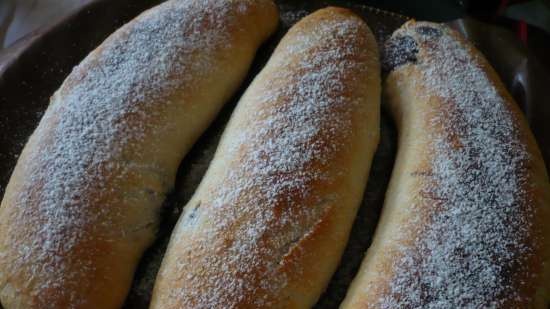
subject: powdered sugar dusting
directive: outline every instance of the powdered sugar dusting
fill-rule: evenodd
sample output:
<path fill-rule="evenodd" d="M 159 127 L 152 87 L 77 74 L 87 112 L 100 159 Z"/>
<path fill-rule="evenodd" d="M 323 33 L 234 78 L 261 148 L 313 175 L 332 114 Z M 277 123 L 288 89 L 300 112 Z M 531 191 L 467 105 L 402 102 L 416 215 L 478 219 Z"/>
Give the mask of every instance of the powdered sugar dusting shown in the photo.
<path fill-rule="evenodd" d="M 10 265 L 8 269 L 0 270 L 2 286 L 14 275 L 28 277 L 27 286 L 17 288 L 24 289 L 37 298 L 35 306 L 43 308 L 59 307 L 56 302 L 67 301 L 70 308 L 79 307 L 87 299 L 70 291 L 92 289 L 93 285 L 84 274 L 94 272 L 94 258 L 110 253 L 101 251 L 130 233 L 118 224 L 124 211 L 119 207 L 131 205 L 127 200 L 137 196 L 150 199 L 151 204 L 160 206 L 164 194 L 172 185 L 171 173 L 154 164 L 143 167 L 127 157 L 132 152 L 139 157 L 139 142 L 148 131 L 162 132 L 164 124 L 150 123 L 152 118 L 161 116 L 164 108 L 174 103 L 169 100 L 178 88 L 189 87 L 212 72 L 212 54 L 222 48 L 229 48 L 231 43 L 228 39 L 229 30 L 236 22 L 239 14 L 245 14 L 250 3 L 240 0 L 237 6 L 231 1 L 210 0 L 206 1 L 169 1 L 141 16 L 136 22 L 124 27 L 74 69 L 53 100 L 31 140 L 37 150 L 28 153 L 24 164 L 30 179 L 26 180 L 11 212 L 9 235 L 0 239 L 3 249 L 15 246 L 11 255 L 0 256 L 3 265 Z M 139 192 L 125 192 L 119 188 L 120 181 L 146 172 L 158 175 L 158 184 Z M 26 273 L 17 273 L 24 268 Z"/>
<path fill-rule="evenodd" d="M 480 65 L 479 60 L 469 54 L 467 46 L 450 34 L 451 30 L 437 25 L 420 23 L 407 26 L 397 31 L 394 37 L 407 36 L 414 39 L 418 46 L 417 68 L 422 72 L 423 80 L 419 81 L 428 89 L 427 95 L 441 98 L 444 104 L 430 121 L 428 130 L 432 132 L 430 150 L 433 154 L 431 166 L 421 189 L 415 193 L 423 198 L 414 207 L 417 215 L 405 229 L 412 229 L 418 235 L 411 244 L 405 244 L 400 249 L 402 256 L 393 266 L 393 276 L 388 291 L 379 300 L 380 308 L 499 308 L 520 306 L 527 301 L 520 293 L 524 278 L 529 276 L 527 262 L 533 255 L 535 248 L 531 240 L 533 208 L 526 192 L 529 182 L 526 165 L 530 157 L 520 139 L 516 121 L 503 99 Z M 426 222 L 426 228 L 419 227 Z"/>
<path fill-rule="evenodd" d="M 291 29 L 262 72 L 258 76 L 240 102 L 220 145 L 213 164 L 205 177 L 209 182 L 203 183 L 182 216 L 172 240 L 178 247 L 178 252 L 168 251 L 166 257 L 176 253 L 179 257 L 174 261 L 163 265 L 161 277 L 170 277 L 174 267 L 183 278 L 182 287 L 174 288 L 168 297 L 174 300 L 172 306 L 200 308 L 235 308 L 245 306 L 261 308 L 270 306 L 274 300 L 283 305 L 286 296 L 276 294 L 287 285 L 287 271 L 300 272 L 291 265 L 295 244 L 307 237 L 338 198 L 335 194 L 317 195 L 319 186 L 329 186 L 346 174 L 346 168 L 336 171 L 330 166 L 349 149 L 354 112 L 362 98 L 349 96 L 358 78 L 364 78 L 367 68 L 366 61 L 365 26 L 362 21 L 329 11 L 331 15 L 308 26 L 309 17 L 299 23 L 300 27 Z"/>

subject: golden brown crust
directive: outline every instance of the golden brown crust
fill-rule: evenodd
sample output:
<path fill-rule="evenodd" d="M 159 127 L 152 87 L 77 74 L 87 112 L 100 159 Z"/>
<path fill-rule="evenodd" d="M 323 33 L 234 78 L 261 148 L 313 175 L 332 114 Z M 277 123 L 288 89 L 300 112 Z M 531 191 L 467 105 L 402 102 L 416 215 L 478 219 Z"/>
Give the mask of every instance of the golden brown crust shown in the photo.
<path fill-rule="evenodd" d="M 296 24 L 282 40 L 266 66 L 253 82 L 240 101 L 224 134 L 215 156 L 200 186 L 186 207 L 174 232 L 156 281 L 151 308 L 308 308 L 314 304 L 325 287 L 338 263 L 364 190 L 371 161 L 378 139 L 380 81 L 377 48 L 372 34 L 364 22 L 346 9 L 328 8 L 316 12 Z"/>
<path fill-rule="evenodd" d="M 132 281 L 134 269 L 142 254 L 154 238 L 158 223 L 158 212 L 166 193 L 173 185 L 177 168 L 183 156 L 243 79 L 257 48 L 277 26 L 277 10 L 272 1 L 233 0 L 229 1 L 216 0 L 194 1 L 170 1 L 145 12 L 113 34 L 76 67 L 52 98 L 50 106 L 23 151 L 9 183 L 0 210 L 0 301 L 6 309 L 55 308 L 120 308 Z"/>
<path fill-rule="evenodd" d="M 507 308 L 547 308 L 549 300 L 549 231 L 546 223 L 549 219 L 550 189 L 543 160 L 525 119 L 494 71 L 480 53 L 456 32 L 437 24 L 411 21 L 396 31 L 389 42 L 386 63 L 391 70 L 385 82 L 385 94 L 400 133 L 398 156 L 374 240 L 341 308 L 478 307 Z"/>

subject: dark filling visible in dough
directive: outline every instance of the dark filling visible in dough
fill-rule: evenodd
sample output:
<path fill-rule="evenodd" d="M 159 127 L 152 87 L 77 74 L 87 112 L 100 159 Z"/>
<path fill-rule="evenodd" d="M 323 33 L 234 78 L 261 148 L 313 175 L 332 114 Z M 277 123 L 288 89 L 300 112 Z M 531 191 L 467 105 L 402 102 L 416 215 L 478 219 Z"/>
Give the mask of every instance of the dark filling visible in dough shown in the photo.
<path fill-rule="evenodd" d="M 426 37 L 430 38 L 434 38 L 434 39 L 439 37 L 443 34 L 441 30 L 430 26 L 420 26 L 415 28 L 415 31 L 419 34 Z"/>
<path fill-rule="evenodd" d="M 416 41 L 410 36 L 405 35 L 403 36 L 395 36 L 389 39 L 386 43 L 384 47 L 383 54 L 382 66 L 384 71 L 388 73 L 400 66 L 409 63 L 416 63 L 417 59 L 418 47 Z"/>

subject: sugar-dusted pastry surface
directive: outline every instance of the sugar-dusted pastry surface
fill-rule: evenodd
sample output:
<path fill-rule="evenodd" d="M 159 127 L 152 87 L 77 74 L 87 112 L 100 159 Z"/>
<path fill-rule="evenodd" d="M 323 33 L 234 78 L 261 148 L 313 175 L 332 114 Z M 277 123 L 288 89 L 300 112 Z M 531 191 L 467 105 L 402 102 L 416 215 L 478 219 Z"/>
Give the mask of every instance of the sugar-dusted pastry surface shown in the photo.
<path fill-rule="evenodd" d="M 161 204 L 173 184 L 177 168 L 184 155 L 243 79 L 259 45 L 276 28 L 278 11 L 270 0 L 207 0 L 203 1 L 171 0 L 145 12 L 113 34 L 76 67 L 55 94 L 39 125 L 23 150 L 8 186 L 0 208 L 0 301 L 6 309 L 52 308 L 120 308 L 129 288 L 135 267 L 142 253 L 154 238 Z"/>
<path fill-rule="evenodd" d="M 307 16 L 289 30 L 262 71 L 255 79 L 241 99 L 225 131 L 215 156 L 200 186 L 186 207 L 174 232 L 156 281 L 151 308 L 308 308 L 314 305 L 336 268 L 345 245 L 367 180 L 370 163 L 378 141 L 380 82 L 377 45 L 367 25 L 357 16 L 345 9 L 327 8 Z"/>
<path fill-rule="evenodd" d="M 547 308 L 548 300 L 550 234 L 548 225 L 550 188 L 541 155 L 525 120 L 515 103 L 483 56 L 454 31 L 442 25 L 412 21 L 396 31 L 386 45 L 384 62 L 390 72 L 385 82 L 385 94 L 399 131 L 398 155 L 382 214 L 373 242 L 341 308 Z"/>

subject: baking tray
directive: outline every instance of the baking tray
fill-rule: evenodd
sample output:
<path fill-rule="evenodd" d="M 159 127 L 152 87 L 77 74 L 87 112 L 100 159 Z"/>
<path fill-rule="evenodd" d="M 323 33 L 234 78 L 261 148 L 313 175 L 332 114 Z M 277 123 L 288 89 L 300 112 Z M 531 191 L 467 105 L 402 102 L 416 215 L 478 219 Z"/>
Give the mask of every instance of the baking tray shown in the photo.
<path fill-rule="evenodd" d="M 111 33 L 142 11 L 161 2 L 148 0 L 124 0 L 112 1 L 102 0 L 89 5 L 55 25 L 33 34 L 0 54 L 0 196 L 2 196 L 18 156 L 28 137 L 36 126 L 48 104 L 49 98 L 70 72 L 82 59 Z M 190 198 L 207 168 L 212 157 L 221 134 L 240 96 L 254 77 L 264 65 L 280 39 L 292 24 L 309 13 L 327 5 L 336 5 L 350 8 L 365 18 L 379 42 L 383 42 L 393 31 L 406 21 L 408 17 L 367 6 L 358 1 L 302 1 L 282 0 L 277 2 L 280 10 L 281 22 L 276 34 L 262 46 L 242 87 L 226 105 L 209 129 L 203 135 L 183 161 L 179 169 L 175 189 L 168 197 L 162 208 L 162 221 L 156 242 L 145 254 L 137 270 L 133 285 L 124 308 L 129 309 L 147 309 L 155 276 L 172 230 L 186 201 Z M 520 104 L 535 132 L 547 160 L 550 128 L 544 120 L 549 119 L 548 106 L 541 107 L 543 95 L 540 78 L 549 77 L 548 72 L 538 66 L 512 34 L 497 27 L 492 28 L 470 19 L 450 23 L 457 29 L 473 40 L 488 57 Z M 382 205 L 385 191 L 390 177 L 395 155 L 397 133 L 391 120 L 383 108 L 381 122 L 381 141 L 374 158 L 367 188 L 340 265 L 314 309 L 337 308 L 357 270 L 370 243 Z"/>

